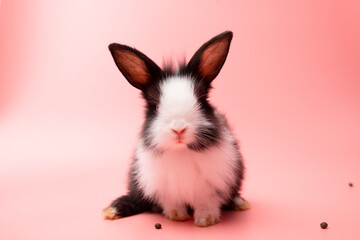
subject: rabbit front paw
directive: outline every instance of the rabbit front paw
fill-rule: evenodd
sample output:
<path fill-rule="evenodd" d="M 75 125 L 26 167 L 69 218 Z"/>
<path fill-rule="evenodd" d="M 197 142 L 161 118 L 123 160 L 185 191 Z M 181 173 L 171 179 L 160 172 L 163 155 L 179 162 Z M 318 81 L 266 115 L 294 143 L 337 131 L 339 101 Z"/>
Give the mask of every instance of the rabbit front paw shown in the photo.
<path fill-rule="evenodd" d="M 165 217 L 171 220 L 178 221 L 185 221 L 191 218 L 191 217 L 188 213 L 186 209 L 187 208 L 182 208 L 178 209 L 173 209 L 169 211 L 164 211 L 164 213 Z"/>

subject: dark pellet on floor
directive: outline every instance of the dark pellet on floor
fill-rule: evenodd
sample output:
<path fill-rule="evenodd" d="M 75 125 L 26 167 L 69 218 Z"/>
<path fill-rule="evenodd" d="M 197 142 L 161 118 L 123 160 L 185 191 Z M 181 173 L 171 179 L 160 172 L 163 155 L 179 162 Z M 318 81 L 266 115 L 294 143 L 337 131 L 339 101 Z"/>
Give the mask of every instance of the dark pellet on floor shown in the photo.
<path fill-rule="evenodd" d="M 353 183 L 349 183 L 349 186 L 352 187 L 353 187 Z"/>
<path fill-rule="evenodd" d="M 156 223 L 155 226 L 156 229 L 161 229 L 161 227 L 162 227 L 160 223 Z"/>
<path fill-rule="evenodd" d="M 322 222 L 320 225 L 322 229 L 326 229 L 328 226 L 329 225 L 325 222 Z"/>

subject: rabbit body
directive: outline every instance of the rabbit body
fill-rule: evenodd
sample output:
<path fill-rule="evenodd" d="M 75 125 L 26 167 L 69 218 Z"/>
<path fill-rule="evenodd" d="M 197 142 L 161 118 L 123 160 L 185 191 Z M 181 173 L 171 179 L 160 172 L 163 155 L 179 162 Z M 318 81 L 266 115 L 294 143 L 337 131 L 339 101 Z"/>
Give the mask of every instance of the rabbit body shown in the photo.
<path fill-rule="evenodd" d="M 209 226 L 218 223 L 222 208 L 243 210 L 249 207 L 248 203 L 239 195 L 244 173 L 244 166 L 237 142 L 224 116 L 219 113 L 207 100 L 211 81 L 215 78 L 225 61 L 232 36 L 232 32 L 226 32 L 217 36 L 202 46 L 186 66 L 182 66 L 175 72 L 162 70 L 154 63 L 144 55 L 136 50 L 123 45 L 110 45 L 110 49 L 117 65 L 122 73 L 133 86 L 140 89 L 146 102 L 145 121 L 135 152 L 129 175 L 129 193 L 115 200 L 104 211 L 105 218 L 113 219 L 128 216 L 147 211 L 153 211 L 159 208 L 166 217 L 173 220 L 182 221 L 190 218 L 189 209 L 193 211 L 195 226 Z"/>

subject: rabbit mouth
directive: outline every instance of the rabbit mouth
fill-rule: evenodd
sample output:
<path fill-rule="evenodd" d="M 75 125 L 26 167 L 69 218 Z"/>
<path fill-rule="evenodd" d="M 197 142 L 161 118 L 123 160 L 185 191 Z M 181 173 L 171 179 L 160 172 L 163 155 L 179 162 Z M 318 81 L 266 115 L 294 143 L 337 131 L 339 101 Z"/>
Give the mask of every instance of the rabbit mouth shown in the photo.
<path fill-rule="evenodd" d="M 176 140 L 176 143 L 179 144 L 184 144 L 184 140 L 183 137 L 179 136 L 178 136 Z"/>

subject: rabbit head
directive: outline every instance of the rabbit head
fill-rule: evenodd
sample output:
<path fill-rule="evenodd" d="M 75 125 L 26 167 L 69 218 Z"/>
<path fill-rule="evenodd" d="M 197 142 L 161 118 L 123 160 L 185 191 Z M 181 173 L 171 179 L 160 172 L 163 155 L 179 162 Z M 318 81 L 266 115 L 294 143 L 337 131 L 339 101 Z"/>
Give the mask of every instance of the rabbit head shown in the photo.
<path fill-rule="evenodd" d="M 211 87 L 211 83 L 219 73 L 226 59 L 232 38 L 232 32 L 228 31 L 216 36 L 201 46 L 188 63 L 187 65 L 179 66 L 178 71 L 171 71 L 167 69 L 162 69 L 148 57 L 139 51 L 128 46 L 115 43 L 109 45 L 109 49 L 118 68 L 131 85 L 141 90 L 142 95 L 146 102 L 145 121 L 143 127 L 141 138 L 147 147 L 162 150 L 173 148 L 188 148 L 195 151 L 201 151 L 214 145 L 219 142 L 221 133 L 219 131 L 221 123 L 216 115 L 216 111 L 212 105 L 208 102 L 208 94 Z"/>

